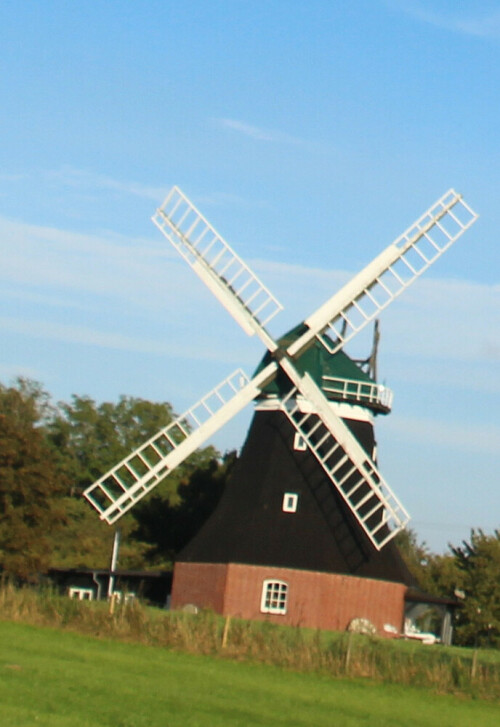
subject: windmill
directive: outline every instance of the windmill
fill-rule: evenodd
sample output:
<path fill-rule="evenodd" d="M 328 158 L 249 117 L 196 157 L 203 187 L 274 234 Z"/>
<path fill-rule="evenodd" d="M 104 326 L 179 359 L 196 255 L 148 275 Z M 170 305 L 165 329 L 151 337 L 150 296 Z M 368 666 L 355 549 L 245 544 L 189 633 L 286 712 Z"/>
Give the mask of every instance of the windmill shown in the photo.
<path fill-rule="evenodd" d="M 193 604 L 248 618 L 281 618 L 288 622 L 326 628 L 343 628 L 354 619 L 372 622 L 379 631 L 388 623 L 401 627 L 405 596 L 410 580 L 392 538 L 406 526 L 410 516 L 377 468 L 372 417 L 391 411 L 391 393 L 375 381 L 378 331 L 376 327 L 372 355 L 363 362 L 356 362 L 345 354 L 344 346 L 429 267 L 474 223 L 478 216 L 454 190 L 450 190 L 354 278 L 301 323 L 276 341 L 268 331 L 268 323 L 283 309 L 280 303 L 180 190 L 175 186 L 151 219 L 247 334 L 259 336 L 267 352 L 251 378 L 239 369 L 88 488 L 83 494 L 106 522 L 113 524 L 218 430 L 252 401 L 256 409 L 245 445 L 217 510 L 181 554 L 175 567 L 172 605 Z"/>

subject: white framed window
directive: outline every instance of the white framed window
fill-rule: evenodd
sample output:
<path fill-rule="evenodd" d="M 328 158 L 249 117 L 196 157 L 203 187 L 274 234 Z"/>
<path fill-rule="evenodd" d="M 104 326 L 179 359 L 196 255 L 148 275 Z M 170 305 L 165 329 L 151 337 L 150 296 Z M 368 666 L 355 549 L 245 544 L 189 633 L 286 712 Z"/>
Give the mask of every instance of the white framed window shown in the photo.
<path fill-rule="evenodd" d="M 74 599 L 81 600 L 94 600 L 94 593 L 92 588 L 76 587 L 69 587 L 69 597 Z"/>
<path fill-rule="evenodd" d="M 263 586 L 261 600 L 261 613 L 271 613 L 283 615 L 287 613 L 288 587 L 287 582 L 268 579 L 263 582 Z"/>
<path fill-rule="evenodd" d="M 305 438 L 298 432 L 296 432 L 294 436 L 294 450 L 299 451 L 305 451 L 307 448 L 307 444 Z"/>
<path fill-rule="evenodd" d="M 286 492 L 283 497 L 282 508 L 283 512 L 291 513 L 295 513 L 297 511 L 298 501 L 298 494 L 294 493 Z"/>
<path fill-rule="evenodd" d="M 120 590 L 114 590 L 111 596 L 115 601 L 117 603 L 121 603 L 128 604 L 135 600 L 136 596 L 136 592 L 125 592 L 125 593 Z"/>

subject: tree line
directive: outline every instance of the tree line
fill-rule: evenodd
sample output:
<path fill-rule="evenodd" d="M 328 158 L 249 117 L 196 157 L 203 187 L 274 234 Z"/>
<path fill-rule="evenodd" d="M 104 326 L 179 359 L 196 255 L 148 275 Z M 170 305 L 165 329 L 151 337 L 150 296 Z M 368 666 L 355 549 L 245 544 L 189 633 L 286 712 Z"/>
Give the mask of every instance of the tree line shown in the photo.
<path fill-rule="evenodd" d="M 97 514 L 81 496 L 84 489 L 176 417 L 169 402 L 156 403 L 124 395 L 115 403 L 97 403 L 89 397 L 74 395 L 69 403 L 54 404 L 42 384 L 19 377 L 11 386 L 0 384 L 0 573 L 26 581 L 34 580 L 50 567 L 109 568 L 114 530 L 100 520 Z M 192 537 L 217 505 L 236 457 L 234 452 L 223 455 L 209 445 L 197 451 L 158 485 L 153 494 L 139 503 L 119 521 L 122 535 L 119 567 L 134 569 L 171 568 L 176 555 Z M 472 530 L 468 540 L 440 555 L 433 553 L 409 529 L 396 537 L 400 550 L 424 592 L 460 600 L 454 640 L 465 645 L 500 645 L 500 530 L 488 535 L 480 530 Z"/>
<path fill-rule="evenodd" d="M 29 580 L 51 567 L 109 568 L 114 529 L 102 521 L 82 496 L 84 490 L 129 453 L 171 422 L 175 415 L 169 403 L 154 403 L 138 398 L 122 396 L 117 403 L 98 403 L 86 396 L 73 396 L 70 402 L 52 403 L 50 396 L 39 383 L 19 377 L 11 387 L 0 384 L 0 570 L 7 575 Z M 214 508 L 222 492 L 227 472 L 235 458 L 234 454 L 222 455 L 210 446 L 198 450 L 161 483 L 150 497 L 141 502 L 119 521 L 121 533 L 120 567 L 138 569 L 171 567 L 175 555 L 189 540 Z"/>

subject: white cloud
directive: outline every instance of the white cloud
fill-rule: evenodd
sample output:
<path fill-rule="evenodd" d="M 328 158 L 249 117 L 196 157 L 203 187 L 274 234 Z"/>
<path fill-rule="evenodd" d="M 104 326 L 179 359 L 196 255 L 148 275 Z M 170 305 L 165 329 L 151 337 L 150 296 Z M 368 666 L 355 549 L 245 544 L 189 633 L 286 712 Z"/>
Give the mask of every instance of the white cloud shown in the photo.
<path fill-rule="evenodd" d="M 500 38 L 500 10 L 496 8 L 481 8 L 479 2 L 474 3 L 473 11 L 464 11 L 459 7 L 454 6 L 452 10 L 448 7 L 441 10 L 436 8 L 436 3 L 394 0 L 390 0 L 389 5 L 422 22 L 450 31 L 478 37 Z"/>
<path fill-rule="evenodd" d="M 388 358 L 383 355 L 381 368 L 383 377 L 387 376 L 387 382 L 389 386 L 395 386 L 401 383 L 414 387 L 418 387 L 421 391 L 426 391 L 430 386 L 434 391 L 439 388 L 444 389 L 466 390 L 481 395 L 496 396 L 500 395 L 500 380 L 497 363 L 486 365 L 484 361 L 469 360 L 465 361 L 454 361 L 443 357 L 439 360 L 424 357 L 417 359 L 413 356 L 401 356 Z"/>
<path fill-rule="evenodd" d="M 4 306 L 3 325 L 24 335 L 97 346 L 165 355 L 225 361 L 230 365 L 254 359 L 255 341 L 244 336 L 185 263 L 163 239 L 126 238 L 119 235 L 92 235 L 6 220 L 0 217 L 0 245 L 2 249 L 0 276 Z M 499 392 L 500 380 L 493 369 L 500 357 L 500 285 L 489 285 L 457 280 L 422 279 L 382 314 L 381 375 L 388 377 L 388 385 L 400 379 L 414 386 L 425 383 L 432 371 L 432 383 L 471 392 Z M 277 337 L 305 318 L 341 287 L 352 275 L 346 271 L 328 270 L 258 259 L 248 261 L 262 280 L 286 307 L 271 323 L 271 332 Z M 354 355 L 367 354 L 371 332 L 364 338 L 358 337 Z M 155 333 L 164 336 L 164 343 L 154 340 Z M 68 317 L 76 326 L 67 326 Z"/>
<path fill-rule="evenodd" d="M 262 200 L 249 200 L 239 195 L 223 192 L 215 192 L 208 194 L 202 194 L 196 195 L 196 204 L 206 206 L 226 206 L 251 209 L 267 207 L 269 206 L 268 201 Z"/>
<path fill-rule="evenodd" d="M 100 296 L 93 303 L 103 305 L 101 296 L 142 309 L 175 308 L 182 300 L 182 314 L 186 317 L 195 314 L 211 295 L 184 262 L 163 238 L 128 238 L 114 234 L 84 234 L 68 230 L 31 225 L 0 217 L 0 245 L 2 252 L 2 263 L 0 277 L 4 285 L 3 294 L 20 300 L 37 302 L 48 305 L 87 308 L 93 304 L 91 296 Z M 291 325 L 309 313 L 349 277 L 347 272 L 329 271 L 262 260 L 248 260 L 267 286 L 279 297 L 288 297 Z M 290 299 L 290 290 L 295 292 Z"/>
<path fill-rule="evenodd" d="M 240 133 L 258 141 L 297 144 L 303 143 L 300 139 L 283 132 L 267 130 L 250 124 L 240 120 L 224 118 L 218 118 L 213 120 L 223 128 Z"/>
<path fill-rule="evenodd" d="M 416 447 L 420 444 L 432 445 L 437 447 L 497 456 L 500 449 L 500 426 L 486 426 L 478 424 L 459 424 L 448 421 L 437 421 L 429 418 L 403 417 L 392 417 L 384 423 L 384 429 L 388 432 L 393 443 L 399 438 L 411 443 Z"/>
<path fill-rule="evenodd" d="M 174 300 L 184 293 L 187 283 L 185 277 L 191 279 L 175 252 L 160 239 L 157 244 L 144 238 L 128 238 L 118 235 L 81 234 L 73 231 L 25 224 L 0 218 L 0 242 L 2 253 L 2 265 L 0 269 L 0 279 L 8 286 L 14 287 L 19 298 L 22 290 L 30 289 L 32 294 L 48 295 L 52 298 L 70 294 L 75 301 L 79 293 L 93 294 L 132 302 L 144 308 L 158 305 L 161 300 Z M 172 264 L 176 269 L 172 275 Z"/>
<path fill-rule="evenodd" d="M 460 19 L 456 19 L 454 25 L 454 29 L 470 35 L 481 37 L 485 37 L 500 38 L 500 10 L 496 10 L 481 17 L 471 17 Z"/>
<path fill-rule="evenodd" d="M 74 344 L 130 351 L 175 358 L 225 362 L 229 367 L 251 358 L 246 337 L 221 309 L 220 305 L 184 262 L 160 236 L 157 242 L 138 238 L 127 239 L 118 235 L 91 235 L 9 221 L 0 217 L 0 248 L 2 256 L 0 297 L 4 314 L 0 321 L 0 329 L 11 334 Z M 220 342 L 213 346 L 213 338 Z"/>
<path fill-rule="evenodd" d="M 6 302 L 10 300 L 15 303 L 32 303 L 38 306 L 44 306 L 56 308 L 89 310 L 89 306 L 74 298 L 69 295 L 65 296 L 50 293 L 38 292 L 33 292 L 24 288 L 16 288 L 9 289 L 5 286 L 1 294 Z"/>
<path fill-rule="evenodd" d="M 123 333 L 118 333 L 82 326 L 58 323 L 42 319 L 26 319 L 0 316 L 0 330 L 28 337 L 55 341 L 82 346 L 89 346 L 117 350 L 187 359 L 209 361 L 223 361 L 229 364 L 240 364 L 237 346 L 232 357 L 228 353 L 226 349 L 208 345 L 208 340 L 204 345 L 197 341 L 185 343 L 175 343 L 171 340 L 155 339 L 144 336 L 128 336 Z"/>
<path fill-rule="evenodd" d="M 88 190 L 89 189 L 107 189 L 134 196 L 150 199 L 158 203 L 165 197 L 168 190 L 164 188 L 152 187 L 133 182 L 123 182 L 104 175 L 99 174 L 86 170 L 76 169 L 69 166 L 63 166 L 57 170 L 46 170 L 41 175 L 47 180 L 64 186 Z"/>
<path fill-rule="evenodd" d="M 394 303 L 381 317 L 384 334 L 384 344 L 391 353 L 403 353 L 419 358 L 445 358 L 458 361 L 474 360 L 495 361 L 499 359 L 500 351 L 500 284 L 491 285 L 463 280 L 448 280 L 432 278 L 419 280 Z"/>
<path fill-rule="evenodd" d="M 0 182 L 15 182 L 20 181 L 26 179 L 27 175 L 19 173 L 1 173 L 0 176 Z"/>
<path fill-rule="evenodd" d="M 40 376 L 40 372 L 34 368 L 29 367 L 0 364 L 0 378 L 4 382 L 9 381 L 13 381 L 19 377 L 25 378 L 33 380 L 38 380 Z"/>

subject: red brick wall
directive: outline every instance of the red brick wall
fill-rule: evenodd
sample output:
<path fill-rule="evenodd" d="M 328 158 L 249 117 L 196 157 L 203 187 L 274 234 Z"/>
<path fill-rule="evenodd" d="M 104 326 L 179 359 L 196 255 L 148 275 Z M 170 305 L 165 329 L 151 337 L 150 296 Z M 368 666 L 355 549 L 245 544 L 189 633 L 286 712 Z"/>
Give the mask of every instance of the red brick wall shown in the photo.
<path fill-rule="evenodd" d="M 401 631 L 403 624 L 405 585 L 372 579 L 317 572 L 235 564 L 180 563 L 175 567 L 172 607 L 178 608 L 187 603 L 210 608 L 225 615 L 229 614 L 251 619 L 263 619 L 278 623 L 333 630 L 345 630 L 353 618 L 366 618 L 375 626 L 380 635 L 387 635 L 384 631 L 384 624 L 390 624 Z M 262 586 L 264 579 L 284 580 L 289 585 L 288 608 L 285 615 L 260 613 Z"/>
<path fill-rule="evenodd" d="M 171 608 L 178 609 L 187 604 L 193 604 L 205 608 L 211 609 L 218 613 L 224 613 L 224 601 L 227 565 L 223 564 L 179 563 L 175 565 L 171 599 Z"/>

